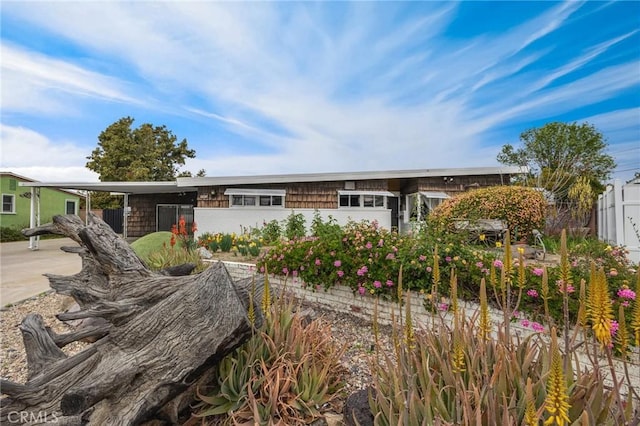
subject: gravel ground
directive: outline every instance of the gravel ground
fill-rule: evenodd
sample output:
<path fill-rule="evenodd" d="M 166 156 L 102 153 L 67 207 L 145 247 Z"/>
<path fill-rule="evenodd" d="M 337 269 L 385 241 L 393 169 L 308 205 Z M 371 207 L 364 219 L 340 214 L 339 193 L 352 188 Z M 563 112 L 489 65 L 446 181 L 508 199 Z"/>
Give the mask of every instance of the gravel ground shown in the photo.
<path fill-rule="evenodd" d="M 55 314 L 65 311 L 73 302 L 71 298 L 53 293 L 47 293 L 4 309 L 0 312 L 1 360 L 0 377 L 20 383 L 27 381 L 27 369 L 26 358 L 18 325 L 27 314 L 35 312 L 41 314 L 46 324 L 57 333 L 65 333 L 74 329 L 56 319 Z M 333 337 L 337 344 L 348 346 L 341 361 L 346 371 L 344 394 L 334 405 L 337 411 L 341 411 L 341 407 L 346 397 L 357 390 L 365 388 L 371 383 L 370 362 L 374 340 L 371 324 L 359 318 L 309 305 L 302 308 L 312 308 L 314 316 L 330 323 Z M 387 351 L 391 350 L 390 335 L 390 327 L 380 326 L 381 347 Z M 63 348 L 64 353 L 71 355 L 82 350 L 87 345 L 78 341 Z"/>

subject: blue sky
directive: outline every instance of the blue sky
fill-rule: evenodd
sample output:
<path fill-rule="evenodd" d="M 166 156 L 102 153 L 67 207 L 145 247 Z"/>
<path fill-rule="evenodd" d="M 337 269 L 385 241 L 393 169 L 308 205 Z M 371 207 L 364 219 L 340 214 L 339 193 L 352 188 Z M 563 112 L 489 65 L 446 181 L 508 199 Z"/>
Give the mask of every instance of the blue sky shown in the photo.
<path fill-rule="evenodd" d="M 211 176 L 497 166 L 496 155 L 505 143 L 518 144 L 520 132 L 552 121 L 591 122 L 605 135 L 618 166 L 613 177 L 626 180 L 640 169 L 640 2 L 247 2 L 178 1 L 121 2 L 1 1 L 1 168 L 44 181 L 96 181 L 98 176 L 85 168 L 86 158 L 97 145 L 100 132 L 121 117 L 130 116 L 139 124 L 166 125 L 179 139 L 186 138 L 198 156 L 184 167 L 194 172 L 202 168 Z"/>

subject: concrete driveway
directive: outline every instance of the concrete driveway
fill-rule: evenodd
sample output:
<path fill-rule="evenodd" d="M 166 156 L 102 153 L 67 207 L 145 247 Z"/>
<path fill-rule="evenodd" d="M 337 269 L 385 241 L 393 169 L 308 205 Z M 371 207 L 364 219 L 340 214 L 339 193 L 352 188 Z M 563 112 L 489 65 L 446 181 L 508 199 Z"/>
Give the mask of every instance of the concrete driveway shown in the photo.
<path fill-rule="evenodd" d="M 42 275 L 46 273 L 61 275 L 72 275 L 81 271 L 81 257 L 76 254 L 63 252 L 60 248 L 64 246 L 79 246 L 74 241 L 68 238 L 41 240 L 39 244 L 39 250 L 30 250 L 28 241 L 0 243 L 0 306 L 4 307 L 8 304 L 12 304 L 37 295 L 50 289 L 48 279 Z"/>

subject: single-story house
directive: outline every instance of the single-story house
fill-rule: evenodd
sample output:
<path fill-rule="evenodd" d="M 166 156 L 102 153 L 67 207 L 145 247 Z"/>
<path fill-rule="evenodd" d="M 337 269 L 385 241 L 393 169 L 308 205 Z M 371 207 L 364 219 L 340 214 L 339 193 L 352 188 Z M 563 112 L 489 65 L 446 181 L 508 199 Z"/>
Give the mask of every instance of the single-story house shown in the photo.
<path fill-rule="evenodd" d="M 421 220 L 431 209 L 450 196 L 475 188 L 510 184 L 511 177 L 526 171 L 519 167 L 485 167 L 481 168 L 463 168 L 295 174 L 215 177 L 186 177 L 170 182 L 39 183 L 38 185 L 92 191 L 105 191 L 125 194 L 125 236 L 138 237 L 155 231 L 168 230 L 183 215 L 188 223 L 197 222 L 198 234 L 206 232 L 237 233 L 253 228 L 259 228 L 272 220 L 283 221 L 292 213 L 304 215 L 308 227 L 317 211 L 325 221 L 330 216 L 342 225 L 350 221 L 375 220 L 383 227 L 403 232 L 410 229 L 414 220 Z"/>
<path fill-rule="evenodd" d="M 75 192 L 55 187 L 42 189 L 35 187 L 31 189 L 22 187 L 21 183 L 34 183 L 36 180 L 3 170 L 0 174 L 0 189 L 2 200 L 2 209 L 0 213 L 0 226 L 21 229 L 31 226 L 38 220 L 44 223 L 50 221 L 54 215 L 63 214 L 78 214 L 82 195 Z"/>

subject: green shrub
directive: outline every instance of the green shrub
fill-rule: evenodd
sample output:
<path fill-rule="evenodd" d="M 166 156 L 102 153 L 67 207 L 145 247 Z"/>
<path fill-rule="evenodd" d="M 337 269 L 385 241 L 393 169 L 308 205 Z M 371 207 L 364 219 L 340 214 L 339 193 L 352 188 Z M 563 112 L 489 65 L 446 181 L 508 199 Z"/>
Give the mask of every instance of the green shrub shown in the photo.
<path fill-rule="evenodd" d="M 265 244 L 269 245 L 279 241 L 282 236 L 282 228 L 278 221 L 274 219 L 269 222 L 265 222 L 260 232 L 262 237 Z"/>
<path fill-rule="evenodd" d="M 285 225 L 285 235 L 287 239 L 292 240 L 304 237 L 306 234 L 305 218 L 303 214 L 296 214 L 292 211 L 290 215 L 287 217 Z"/>
<path fill-rule="evenodd" d="M 223 234 L 220 241 L 219 245 L 221 251 L 226 253 L 230 252 L 232 247 L 234 246 L 234 237 L 230 234 Z"/>
<path fill-rule="evenodd" d="M 435 208 L 429 216 L 428 221 L 432 228 L 453 230 L 453 224 L 456 219 L 463 219 L 472 221 L 480 219 L 494 219 L 503 220 L 507 225 L 513 237 L 530 237 L 533 229 L 543 229 L 547 210 L 547 204 L 541 191 L 532 188 L 517 186 L 496 186 L 498 187 L 483 188 L 463 193 L 452 198 L 446 200 Z"/>
<path fill-rule="evenodd" d="M 0 227 L 0 242 L 6 242 L 23 241 L 29 239 L 21 233 L 21 227 L 20 229 L 12 227 Z M 26 225 L 25 228 L 29 228 Z"/>

